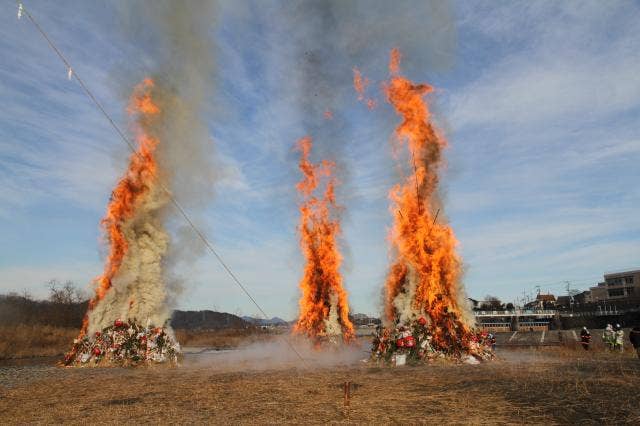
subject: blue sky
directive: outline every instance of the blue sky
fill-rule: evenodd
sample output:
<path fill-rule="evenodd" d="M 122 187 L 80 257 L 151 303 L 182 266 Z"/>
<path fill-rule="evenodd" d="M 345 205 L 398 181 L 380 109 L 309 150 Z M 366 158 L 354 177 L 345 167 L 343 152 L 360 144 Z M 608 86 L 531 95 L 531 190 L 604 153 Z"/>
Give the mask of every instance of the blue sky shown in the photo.
<path fill-rule="evenodd" d="M 637 2 L 432 2 L 335 2 L 323 7 L 317 2 L 223 2 L 213 10 L 210 32 L 216 64 L 211 76 L 212 95 L 205 112 L 218 179 L 211 182 L 216 195 L 192 213 L 226 261 L 270 315 L 292 318 L 296 311 L 301 263 L 295 228 L 298 219 L 296 206 L 297 154 L 291 150 L 296 140 L 307 134 L 315 138 L 316 158 L 331 157 L 338 161 L 342 183 L 338 199 L 344 207 L 345 280 L 353 312 L 377 313 L 388 260 L 386 236 L 389 225 L 387 190 L 398 178 L 388 143 L 398 119 L 378 89 L 387 76 L 388 50 L 397 46 L 404 52 L 403 72 L 415 81 L 427 82 L 438 88 L 430 100 L 437 120 L 449 140 L 442 180 L 445 212 L 457 235 L 465 265 L 465 284 L 470 297 L 482 298 L 489 293 L 510 301 L 540 285 L 543 291 L 561 292 L 567 279 L 578 289 L 595 284 L 604 272 L 640 267 L 640 170 L 640 7 Z M 16 18 L 16 10 L 10 2 L 3 6 L 0 20 L 0 292 L 24 290 L 44 297 L 47 279 L 72 280 L 85 287 L 101 272 L 103 251 L 98 224 L 115 181 L 126 166 L 127 150 L 101 115 L 86 98 L 28 20 Z M 128 128 L 124 111 L 128 90 L 153 68 L 158 56 L 171 57 L 124 2 L 29 2 L 25 3 L 122 128 Z M 210 308 L 251 315 L 257 311 L 214 260 L 195 242 L 184 247 L 201 254 L 196 262 L 176 271 L 186 282 L 179 308 Z M 358 102 L 352 87 L 352 68 L 356 65 L 372 82 L 368 93 L 378 99 L 378 108 L 371 112 Z M 332 110 L 335 119 L 324 120 L 323 111 Z"/>

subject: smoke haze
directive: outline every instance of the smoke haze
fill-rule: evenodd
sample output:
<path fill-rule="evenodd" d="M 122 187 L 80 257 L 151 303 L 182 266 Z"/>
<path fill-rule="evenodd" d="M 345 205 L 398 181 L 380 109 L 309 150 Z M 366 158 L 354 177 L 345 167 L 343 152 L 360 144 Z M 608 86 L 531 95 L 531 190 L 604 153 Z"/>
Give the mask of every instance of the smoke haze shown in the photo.
<path fill-rule="evenodd" d="M 283 336 L 271 341 L 253 343 L 237 349 L 225 351 L 205 351 L 195 354 L 191 354 L 185 361 L 185 367 L 201 367 L 205 366 L 224 371 L 232 371 L 298 369 L 345 366 L 354 364 L 363 359 L 367 359 L 369 354 L 366 349 L 356 344 L 336 346 L 319 352 L 307 339 L 290 339 Z M 299 360 L 301 356 L 304 361 Z"/>

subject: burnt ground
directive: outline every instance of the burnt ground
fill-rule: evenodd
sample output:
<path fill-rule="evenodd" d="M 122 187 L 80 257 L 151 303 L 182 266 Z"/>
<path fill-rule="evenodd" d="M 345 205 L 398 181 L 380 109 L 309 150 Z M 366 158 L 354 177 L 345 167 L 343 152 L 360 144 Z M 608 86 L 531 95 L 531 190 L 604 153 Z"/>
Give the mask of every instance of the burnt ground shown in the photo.
<path fill-rule="evenodd" d="M 638 392 L 640 361 L 630 353 L 615 354 L 598 351 L 589 352 L 563 347 L 535 349 L 499 349 L 500 360 L 479 365 L 460 365 L 439 363 L 418 367 L 382 368 L 359 362 L 304 369 L 290 361 L 263 371 L 205 362 L 202 357 L 195 363 L 188 354 L 182 367 L 176 368 L 141 368 L 135 369 L 103 368 L 68 369 L 52 366 L 52 359 L 25 365 L 0 366 L 0 417 L 4 423 L 85 423 L 89 422 L 140 423 L 377 423 L 548 424 L 640 424 Z M 345 405 L 344 381 L 351 381 L 349 405 Z"/>

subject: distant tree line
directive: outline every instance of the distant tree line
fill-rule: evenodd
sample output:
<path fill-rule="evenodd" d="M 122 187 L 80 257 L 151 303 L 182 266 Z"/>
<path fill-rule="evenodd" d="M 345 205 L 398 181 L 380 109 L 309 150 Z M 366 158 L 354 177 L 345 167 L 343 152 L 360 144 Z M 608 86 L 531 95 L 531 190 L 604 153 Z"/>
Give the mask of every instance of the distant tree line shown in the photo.
<path fill-rule="evenodd" d="M 49 295 L 46 300 L 36 300 L 26 292 L 21 294 L 15 293 L 0 295 L 0 325 L 28 324 L 32 325 L 43 324 L 64 327 L 72 327 L 79 328 L 87 309 L 88 299 L 84 293 L 76 287 L 74 283 L 70 281 L 62 283 L 56 280 L 50 280 L 47 284 Z"/>
<path fill-rule="evenodd" d="M 24 324 L 29 325 L 47 325 L 61 327 L 80 328 L 88 306 L 88 296 L 71 281 L 62 283 L 56 280 L 51 280 L 46 284 L 49 291 L 47 299 L 39 301 L 26 292 L 0 295 L 0 326 Z M 173 328 L 188 329 L 238 329 L 252 327 L 252 325 L 236 315 L 211 311 L 176 311 L 172 315 L 171 324 Z"/>
<path fill-rule="evenodd" d="M 498 298 L 494 296 L 487 295 L 484 300 L 479 303 L 474 309 L 484 311 L 495 311 L 514 310 L 514 305 L 510 302 L 505 304 Z"/>

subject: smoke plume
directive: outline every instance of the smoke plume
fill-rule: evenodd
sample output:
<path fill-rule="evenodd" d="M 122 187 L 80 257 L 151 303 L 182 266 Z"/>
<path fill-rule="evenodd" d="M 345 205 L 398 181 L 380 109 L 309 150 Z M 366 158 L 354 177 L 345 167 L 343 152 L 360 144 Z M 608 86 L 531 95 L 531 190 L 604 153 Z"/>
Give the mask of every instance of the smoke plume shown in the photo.
<path fill-rule="evenodd" d="M 99 330 L 118 318 L 131 318 L 161 326 L 170 318 L 171 309 L 183 286 L 183 281 L 174 271 L 194 260 L 203 252 L 202 244 L 172 204 L 166 190 L 178 201 L 197 225 L 203 224 L 196 214 L 211 200 L 217 171 L 214 160 L 213 146 L 204 118 L 207 102 L 213 88 L 214 74 L 213 45 L 210 31 L 213 27 L 214 19 L 212 1 L 177 2 L 162 0 L 119 4 L 125 33 L 132 43 L 150 54 L 140 54 L 141 65 L 139 72 L 147 76 L 144 82 L 152 82 L 141 95 L 158 110 L 151 114 L 144 108 L 128 108 L 133 118 L 132 130 L 141 146 L 140 138 L 150 138 L 156 141 L 151 157 L 154 176 L 132 174 L 133 156 L 128 171 L 119 183 L 132 191 L 131 183 L 142 183 L 146 188 L 136 200 L 130 214 L 115 218 L 105 217 L 103 226 L 111 220 L 116 222 L 119 233 L 115 236 L 106 229 L 111 252 L 101 280 L 108 278 L 109 284 L 99 287 L 88 315 L 89 331 Z M 119 238 L 124 238 L 124 253 L 113 263 L 114 246 Z M 114 192 L 110 206 L 126 198 L 126 193 L 119 201 Z M 135 92 L 131 103 L 138 101 Z"/>

